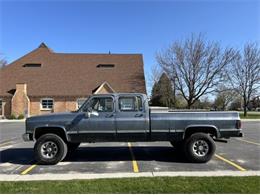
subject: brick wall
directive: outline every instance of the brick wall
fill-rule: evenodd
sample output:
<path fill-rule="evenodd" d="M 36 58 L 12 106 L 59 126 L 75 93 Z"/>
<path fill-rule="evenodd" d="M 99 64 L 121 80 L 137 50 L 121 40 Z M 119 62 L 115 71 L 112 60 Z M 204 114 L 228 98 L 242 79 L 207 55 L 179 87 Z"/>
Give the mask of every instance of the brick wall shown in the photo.
<path fill-rule="evenodd" d="M 7 118 L 10 117 L 11 113 L 11 99 L 13 98 L 9 97 L 1 97 L 3 106 L 2 115 L 3 116 Z"/>
<path fill-rule="evenodd" d="M 54 101 L 54 106 L 52 110 L 42 110 L 41 107 L 41 99 L 43 98 L 37 97 L 30 97 L 30 114 L 31 116 L 38 115 L 46 114 L 54 112 L 62 112 L 73 111 L 77 109 L 77 101 L 76 103 L 77 98 L 59 97 L 49 97 L 47 98 L 52 98 Z"/>

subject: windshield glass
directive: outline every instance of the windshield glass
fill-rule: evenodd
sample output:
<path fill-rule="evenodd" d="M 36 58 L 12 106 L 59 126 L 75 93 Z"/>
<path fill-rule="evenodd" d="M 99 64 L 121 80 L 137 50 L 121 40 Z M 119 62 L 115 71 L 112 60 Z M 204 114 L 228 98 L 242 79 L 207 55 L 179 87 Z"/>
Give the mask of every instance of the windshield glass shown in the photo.
<path fill-rule="evenodd" d="M 89 101 L 90 97 L 88 97 L 85 102 L 81 105 L 81 108 L 80 106 L 76 112 L 82 112 L 83 108 L 86 106 L 88 101 Z"/>

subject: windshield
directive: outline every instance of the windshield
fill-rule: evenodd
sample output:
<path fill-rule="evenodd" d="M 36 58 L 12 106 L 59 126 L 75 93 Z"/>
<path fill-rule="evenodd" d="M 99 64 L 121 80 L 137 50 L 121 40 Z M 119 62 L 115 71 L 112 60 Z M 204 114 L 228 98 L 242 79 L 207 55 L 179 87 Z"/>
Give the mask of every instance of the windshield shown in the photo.
<path fill-rule="evenodd" d="M 88 97 L 85 102 L 81 105 L 81 107 L 77 108 L 79 109 L 75 111 L 77 112 L 82 112 L 83 108 L 86 106 L 88 101 L 89 101 L 90 97 Z"/>

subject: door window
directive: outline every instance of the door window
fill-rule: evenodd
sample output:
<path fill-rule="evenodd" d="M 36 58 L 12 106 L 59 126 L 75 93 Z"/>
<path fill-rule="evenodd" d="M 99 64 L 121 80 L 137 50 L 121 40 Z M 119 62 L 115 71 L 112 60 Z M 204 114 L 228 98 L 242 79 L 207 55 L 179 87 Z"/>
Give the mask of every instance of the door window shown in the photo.
<path fill-rule="evenodd" d="M 90 102 L 89 106 L 87 107 L 94 111 L 99 112 L 113 112 L 113 99 L 110 97 L 100 97 L 98 98 L 93 98 Z"/>
<path fill-rule="evenodd" d="M 141 111 L 143 110 L 142 101 L 141 97 L 137 96 L 139 97 L 120 97 L 119 100 L 119 110 L 122 111 Z"/>

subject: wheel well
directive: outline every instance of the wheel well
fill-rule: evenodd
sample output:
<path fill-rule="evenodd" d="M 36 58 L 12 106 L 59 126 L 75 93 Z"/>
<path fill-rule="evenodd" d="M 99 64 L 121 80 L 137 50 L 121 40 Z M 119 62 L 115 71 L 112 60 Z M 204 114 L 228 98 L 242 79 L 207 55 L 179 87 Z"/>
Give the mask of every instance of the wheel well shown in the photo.
<path fill-rule="evenodd" d="M 184 138 L 190 137 L 192 134 L 197 133 L 205 133 L 210 134 L 213 138 L 213 136 L 218 137 L 217 130 L 213 127 L 202 127 L 196 126 L 198 127 L 188 127 L 185 132 Z"/>
<path fill-rule="evenodd" d="M 63 129 L 58 127 L 40 127 L 36 129 L 35 128 L 35 132 L 34 137 L 36 140 L 43 135 L 49 133 L 55 134 L 62 138 L 64 141 L 68 141 L 67 140 L 65 133 Z"/>

